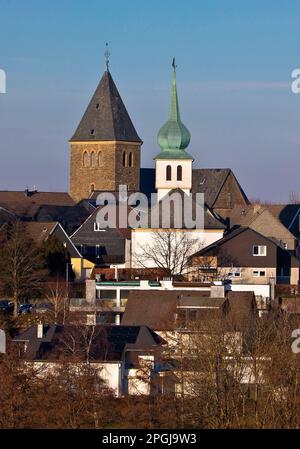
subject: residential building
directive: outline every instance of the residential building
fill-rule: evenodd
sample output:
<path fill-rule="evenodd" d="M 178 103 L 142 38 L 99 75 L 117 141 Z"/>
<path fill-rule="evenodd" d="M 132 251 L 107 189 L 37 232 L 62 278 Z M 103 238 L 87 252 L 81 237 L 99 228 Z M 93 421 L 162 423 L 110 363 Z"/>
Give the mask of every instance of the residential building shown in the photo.
<path fill-rule="evenodd" d="M 283 283 L 298 284 L 299 280 L 299 262 L 289 251 L 282 248 L 277 241 L 266 237 L 251 228 L 241 227 L 227 234 L 226 236 L 194 254 L 190 259 L 190 268 L 189 273 L 190 279 L 201 280 L 204 278 L 211 279 L 229 279 L 233 282 L 241 283 L 242 282 L 253 284 L 268 284 L 272 278 L 278 283 Z"/>
<path fill-rule="evenodd" d="M 293 251 L 297 248 L 297 239 L 288 228 L 288 227 L 281 222 L 278 216 L 271 212 L 270 207 L 258 204 L 253 204 L 245 207 L 238 205 L 235 206 L 230 213 L 229 224 L 230 228 L 235 228 L 240 226 L 244 227 L 248 227 L 258 232 L 263 235 L 277 240 L 280 245 L 285 249 Z"/>
<path fill-rule="evenodd" d="M 45 325 L 39 324 L 33 326 L 14 337 L 13 342 L 18 345 L 23 360 L 37 369 L 40 376 L 44 373 L 51 372 L 62 362 L 67 362 L 74 366 L 88 362 L 99 373 L 99 377 L 104 381 L 104 387 L 110 389 L 115 396 L 119 397 L 126 394 L 141 395 L 149 395 L 154 387 L 152 379 L 164 373 L 160 373 L 159 356 L 163 342 L 162 338 L 145 326 L 71 326 Z M 86 346 L 87 337 L 89 341 L 89 347 Z M 72 340 L 72 345 L 67 344 Z"/>

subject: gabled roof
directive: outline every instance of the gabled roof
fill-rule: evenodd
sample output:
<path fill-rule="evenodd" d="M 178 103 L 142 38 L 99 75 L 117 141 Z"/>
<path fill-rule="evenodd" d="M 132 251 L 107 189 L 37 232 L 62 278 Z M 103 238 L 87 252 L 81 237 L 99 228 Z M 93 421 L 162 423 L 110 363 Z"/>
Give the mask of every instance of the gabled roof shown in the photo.
<path fill-rule="evenodd" d="M 117 263 L 125 263 L 125 240 L 131 238 L 131 233 L 130 229 L 114 228 L 106 228 L 96 232 L 94 227 L 97 222 L 97 214 L 102 208 L 108 206 L 101 206 L 97 208 L 73 234 L 70 238 L 74 245 L 78 247 L 81 245 L 85 245 L 88 247 L 95 247 L 97 244 L 99 247 L 97 260 L 94 260 L 95 255 L 88 252 L 85 254 L 85 258 L 89 259 L 92 257 L 94 262 L 98 265 Z M 119 210 L 117 205 L 116 211 L 117 221 L 119 216 Z M 118 220 L 116 224 L 118 225 Z"/>
<path fill-rule="evenodd" d="M 216 241 L 197 252 L 190 257 L 190 259 L 200 256 L 204 255 L 212 250 L 216 249 L 220 247 L 225 243 L 239 235 L 247 231 L 249 231 L 258 235 L 267 241 L 271 242 L 274 245 L 276 245 L 276 242 L 264 236 L 252 229 L 248 227 L 240 227 L 238 228 L 233 230 L 228 233 L 222 238 Z"/>
<path fill-rule="evenodd" d="M 33 218 L 39 210 L 41 206 L 49 205 L 60 206 L 72 206 L 76 203 L 67 192 L 44 192 L 34 191 L 30 192 L 26 190 L 24 191 L 0 191 L 0 206 L 14 213 L 21 218 Z"/>
<path fill-rule="evenodd" d="M 230 214 L 230 227 L 237 226 L 235 225 L 253 227 L 257 221 L 259 217 L 264 216 L 264 222 L 268 222 L 268 233 L 263 233 L 268 237 L 272 237 L 277 238 L 279 236 L 278 243 L 282 236 L 282 232 L 286 236 L 294 237 L 292 233 L 288 228 L 294 217 L 298 209 L 300 210 L 300 206 L 297 208 L 294 208 L 293 212 L 288 215 L 290 215 L 285 224 L 283 222 L 280 218 L 280 213 L 283 208 L 276 206 L 267 206 L 259 204 L 254 204 L 246 206 L 235 205 Z M 274 227 L 272 223 L 277 225 L 275 236 L 274 233 Z M 278 226 L 279 226 L 282 231 L 278 232 Z M 298 225 L 298 220 L 296 220 L 296 225 Z M 261 229 L 258 230 L 262 233 Z"/>
<path fill-rule="evenodd" d="M 138 291 L 130 291 L 129 298 L 122 319 L 122 325 L 146 325 L 153 329 L 158 330 L 172 329 L 174 327 L 175 317 L 178 299 L 180 295 L 175 291 L 144 291 L 140 290 Z"/>
<path fill-rule="evenodd" d="M 105 71 L 97 88 L 73 136 L 70 141 L 117 141 L 142 142 L 137 133 L 127 111 L 115 84 L 109 71 Z"/>
<path fill-rule="evenodd" d="M 12 341 L 28 342 L 24 356 L 25 360 L 29 360 L 40 361 L 44 360 L 51 361 L 57 361 L 64 357 L 69 357 L 81 360 L 85 358 L 86 348 L 86 339 L 89 335 L 91 339 L 90 358 L 93 362 L 109 361 L 121 361 L 125 350 L 151 350 L 160 345 L 163 341 L 156 333 L 144 326 L 134 326 L 96 325 L 95 327 L 89 326 L 68 325 L 64 326 L 56 325 L 43 325 L 43 338 L 37 338 L 37 326 L 35 325 L 16 336 Z M 75 348 L 75 353 L 67 350 L 72 345 L 67 345 L 71 340 Z"/>
<path fill-rule="evenodd" d="M 263 206 L 269 211 L 277 218 L 278 218 L 283 225 L 298 239 L 300 236 L 299 218 L 300 212 L 300 204 L 272 204 Z"/>
<path fill-rule="evenodd" d="M 160 200 L 159 205 L 159 211 L 160 223 L 162 223 L 162 216 L 164 205 L 164 199 L 166 199 L 166 196 L 170 196 L 175 193 L 177 193 L 181 196 L 182 200 L 181 218 L 182 228 L 185 228 L 185 224 L 184 220 L 185 216 L 185 197 L 192 200 L 192 218 L 196 220 L 196 210 L 197 204 L 194 192 L 189 196 L 179 188 L 175 188 L 168 192 L 168 194 Z M 205 204 L 204 205 L 204 212 L 203 229 L 218 229 L 222 230 L 226 229 L 226 227 L 222 220 Z M 170 221 L 171 225 L 170 228 L 176 228 L 175 212 L 174 207 L 170 207 Z"/>
<path fill-rule="evenodd" d="M 34 241 L 38 244 L 39 244 L 47 240 L 47 239 L 52 233 L 55 228 L 58 224 L 57 222 L 27 222 L 24 224 L 27 235 Z"/>
<path fill-rule="evenodd" d="M 247 204 L 249 202 L 243 190 L 234 175 L 231 169 L 227 168 L 222 169 L 192 169 L 192 193 L 204 193 L 204 198 L 205 202 L 209 207 L 213 207 L 220 193 L 222 188 L 230 174 L 233 175 Z M 149 198 L 152 193 L 156 192 L 155 183 L 155 168 L 140 168 L 140 191 L 146 194 Z"/>
<path fill-rule="evenodd" d="M 234 175 L 231 169 L 227 168 L 221 169 L 215 169 L 193 169 L 192 178 L 192 191 L 195 193 L 204 193 L 204 198 L 205 202 L 209 207 L 213 207 L 219 195 L 221 190 L 227 179 L 230 174 L 233 176 L 247 204 L 249 202 L 243 190 Z"/>
<path fill-rule="evenodd" d="M 30 238 L 38 245 L 39 245 L 46 241 L 50 236 L 54 235 L 60 241 L 65 245 L 71 257 L 77 257 L 81 258 L 81 255 L 72 241 L 60 223 L 55 221 L 51 222 L 37 222 L 31 221 L 29 222 L 24 222 L 24 228 L 29 238 Z"/>

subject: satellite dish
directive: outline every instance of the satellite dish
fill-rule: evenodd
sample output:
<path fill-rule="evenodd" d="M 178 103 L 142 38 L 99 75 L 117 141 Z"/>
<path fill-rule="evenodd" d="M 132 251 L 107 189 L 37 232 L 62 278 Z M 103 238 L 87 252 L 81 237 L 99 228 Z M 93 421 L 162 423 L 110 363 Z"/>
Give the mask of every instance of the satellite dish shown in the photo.
<path fill-rule="evenodd" d="M 6 353 L 6 335 L 4 331 L 0 329 L 0 354 L 3 353 L 3 354 Z"/>

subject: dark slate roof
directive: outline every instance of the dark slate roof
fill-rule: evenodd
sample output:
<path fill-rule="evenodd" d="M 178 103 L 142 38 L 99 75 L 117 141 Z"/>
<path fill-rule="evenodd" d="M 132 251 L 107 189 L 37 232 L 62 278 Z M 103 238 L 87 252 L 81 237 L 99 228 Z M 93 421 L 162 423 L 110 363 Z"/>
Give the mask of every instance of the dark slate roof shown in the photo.
<path fill-rule="evenodd" d="M 72 206 L 76 203 L 74 201 L 67 192 L 44 192 L 34 191 L 30 192 L 26 190 L 24 191 L 0 191 L 0 206 L 16 214 L 20 218 L 31 219 L 35 217 L 41 207 L 46 205 L 59 206 Z"/>
<path fill-rule="evenodd" d="M 203 229 L 219 229 L 223 230 L 226 229 L 226 226 L 221 218 L 214 213 L 205 203 L 204 206 L 204 216 Z M 184 205 L 185 207 L 184 197 L 187 196 L 181 189 L 174 189 L 167 193 L 169 196 L 175 193 L 179 193 L 182 197 L 182 215 L 181 220 L 182 224 L 182 228 L 184 228 Z M 196 193 L 192 192 L 190 197 L 192 200 L 192 218 L 196 220 L 196 199 L 195 194 Z M 175 208 L 171 207 L 170 219 L 171 227 L 175 227 L 176 222 L 175 221 L 175 216 L 174 209 Z M 163 205 L 163 199 L 159 202 Z M 162 211 L 160 208 L 160 214 Z"/>
<path fill-rule="evenodd" d="M 231 171 L 230 169 L 226 168 L 224 169 L 193 169 L 192 178 L 192 191 L 195 193 L 204 193 L 205 197 L 205 203 L 212 207 L 218 196 L 225 182 Z"/>
<path fill-rule="evenodd" d="M 125 350 L 151 350 L 160 345 L 163 341 L 156 333 L 144 326 L 122 326 L 108 325 L 86 326 L 68 325 L 64 326 L 56 325 L 44 325 L 44 334 L 42 339 L 37 339 L 37 326 L 35 325 L 15 337 L 14 341 L 23 341 L 28 343 L 24 356 L 25 360 L 40 360 L 57 361 L 64 357 L 75 357 L 79 360 L 84 359 L 86 346 L 85 341 L 89 334 L 92 340 L 90 354 L 91 361 L 121 361 Z M 71 347 L 70 342 L 75 343 L 75 354 L 67 349 Z"/>
<path fill-rule="evenodd" d="M 109 71 L 105 71 L 99 84 L 82 118 L 76 131 L 70 141 L 115 141 L 142 142 L 137 133 L 127 111 L 115 84 Z"/>
<path fill-rule="evenodd" d="M 140 171 L 140 191 L 146 195 L 149 199 L 151 197 L 151 193 L 155 193 L 156 192 L 155 183 L 155 168 L 141 168 Z"/>
<path fill-rule="evenodd" d="M 234 175 L 229 167 L 222 169 L 192 169 L 192 193 L 204 193 L 204 201 L 209 207 L 213 207 L 226 180 L 230 174 Z M 155 168 L 141 168 L 140 173 L 140 190 L 150 198 L 151 193 L 156 192 L 155 185 Z M 243 190 L 237 180 L 236 181 L 247 204 L 248 200 Z"/>
<path fill-rule="evenodd" d="M 83 200 L 73 206 L 61 206 L 49 205 L 41 206 L 34 218 L 38 221 L 58 221 L 63 227 L 69 235 L 74 233 L 74 232 L 90 215 L 94 211 L 95 207 L 86 200 Z"/>
<path fill-rule="evenodd" d="M 9 211 L 2 207 L 0 207 L 0 226 L 4 224 L 15 220 L 16 218 L 15 214 L 14 213 Z"/>
<path fill-rule="evenodd" d="M 94 225 L 97 219 L 97 214 L 102 206 L 95 210 L 79 228 L 75 232 L 71 237 L 71 240 L 76 247 L 80 250 L 81 244 L 91 248 L 99 244 L 99 257 L 95 260 L 95 253 L 87 251 L 87 253 L 82 254 L 86 259 L 91 260 L 98 265 L 117 263 L 125 263 L 125 240 L 131 238 L 131 233 L 129 229 L 109 228 L 103 229 L 100 231 L 94 231 Z M 117 218 L 119 215 L 117 207 Z"/>

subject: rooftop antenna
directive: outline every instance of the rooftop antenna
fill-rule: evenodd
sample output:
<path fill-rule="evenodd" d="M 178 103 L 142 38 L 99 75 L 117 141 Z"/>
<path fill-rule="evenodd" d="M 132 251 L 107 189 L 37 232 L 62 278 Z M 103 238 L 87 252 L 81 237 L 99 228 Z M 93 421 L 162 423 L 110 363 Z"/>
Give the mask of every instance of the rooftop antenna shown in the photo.
<path fill-rule="evenodd" d="M 106 70 L 109 71 L 109 62 L 110 52 L 108 47 L 108 43 L 106 41 L 106 49 L 104 53 L 105 58 Z"/>

